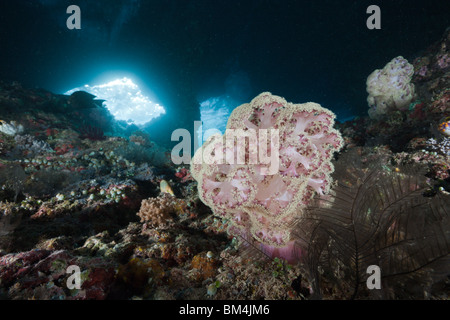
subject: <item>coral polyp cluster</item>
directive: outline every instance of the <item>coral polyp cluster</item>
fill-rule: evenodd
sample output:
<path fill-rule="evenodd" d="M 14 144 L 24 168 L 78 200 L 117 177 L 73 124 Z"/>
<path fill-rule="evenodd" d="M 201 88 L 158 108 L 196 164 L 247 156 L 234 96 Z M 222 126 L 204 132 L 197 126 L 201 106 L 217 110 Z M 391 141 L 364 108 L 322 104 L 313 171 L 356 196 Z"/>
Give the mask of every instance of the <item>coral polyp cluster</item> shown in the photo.
<path fill-rule="evenodd" d="M 140 210 L 137 214 L 140 218 L 142 222 L 147 223 L 153 227 L 162 227 L 172 222 L 171 214 L 175 211 L 175 206 L 174 201 L 169 194 L 164 193 L 162 196 L 155 198 L 150 198 L 142 201 Z"/>
<path fill-rule="evenodd" d="M 301 209 L 309 202 L 314 194 L 326 194 L 329 190 L 331 182 L 330 173 L 334 171 L 330 161 L 334 152 L 339 151 L 343 144 L 340 133 L 333 128 L 335 114 L 315 103 L 295 104 L 289 103 L 284 99 L 266 92 L 259 95 L 248 104 L 244 104 L 235 109 L 228 120 L 227 129 L 223 136 L 217 135 L 211 136 L 196 153 L 191 163 L 192 176 L 197 180 L 200 199 L 212 209 L 215 215 L 231 220 L 229 233 L 246 237 L 250 236 L 265 247 L 266 251 L 274 252 L 281 248 L 290 246 L 290 231 L 287 226 L 301 213 Z M 242 155 L 243 162 L 233 161 L 235 155 Z M 270 155 L 270 164 L 267 158 L 260 156 L 265 152 Z M 249 143 L 239 143 L 245 140 L 238 140 L 248 136 Z M 253 154 L 252 150 L 258 150 L 259 159 Z M 270 141 L 268 137 L 269 130 L 271 134 Z M 224 160 L 219 156 L 224 154 Z M 235 138 L 239 141 L 234 143 Z"/>

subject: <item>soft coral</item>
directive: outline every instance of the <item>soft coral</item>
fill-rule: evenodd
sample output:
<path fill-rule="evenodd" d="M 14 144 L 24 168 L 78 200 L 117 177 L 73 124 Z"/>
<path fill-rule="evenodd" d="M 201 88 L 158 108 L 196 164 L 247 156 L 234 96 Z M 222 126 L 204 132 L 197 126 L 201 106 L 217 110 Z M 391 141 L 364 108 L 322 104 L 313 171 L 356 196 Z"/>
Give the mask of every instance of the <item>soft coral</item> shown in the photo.
<path fill-rule="evenodd" d="M 274 256 L 281 256 L 290 260 L 294 245 L 290 238 L 290 231 L 287 226 L 301 213 L 302 208 L 307 205 L 315 193 L 324 194 L 328 192 L 332 181 L 330 174 L 334 169 L 331 163 L 332 152 L 339 151 L 343 144 L 342 136 L 333 128 L 335 115 L 330 111 L 315 103 L 297 104 L 288 103 L 283 98 L 266 93 L 262 93 L 249 104 L 244 104 L 233 111 L 228 121 L 227 130 L 223 136 L 217 135 L 211 136 L 196 153 L 191 163 L 191 174 L 198 182 L 199 196 L 204 203 L 211 207 L 215 214 L 231 221 L 230 233 L 253 239 L 260 243 L 267 252 Z M 275 146 L 279 149 L 278 170 L 275 174 L 262 174 L 262 170 L 267 164 L 247 162 L 243 164 L 228 161 L 224 163 L 214 162 L 218 153 L 225 151 L 227 161 L 239 150 L 239 146 L 231 147 L 224 142 L 231 133 L 230 128 L 243 131 L 255 130 L 258 135 L 264 129 L 276 129 L 279 135 L 279 145 L 269 142 L 268 150 L 273 154 Z M 244 150 L 249 154 L 250 141 Z"/>

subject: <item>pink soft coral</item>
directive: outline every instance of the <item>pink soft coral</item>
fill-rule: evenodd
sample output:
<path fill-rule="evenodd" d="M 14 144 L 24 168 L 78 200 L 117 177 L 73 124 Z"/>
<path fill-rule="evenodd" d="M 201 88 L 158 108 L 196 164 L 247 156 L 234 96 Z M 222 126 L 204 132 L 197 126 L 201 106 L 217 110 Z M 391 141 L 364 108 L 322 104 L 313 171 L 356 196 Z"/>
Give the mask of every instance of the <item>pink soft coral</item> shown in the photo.
<path fill-rule="evenodd" d="M 289 224 L 299 215 L 315 193 L 322 195 L 329 191 L 331 180 L 330 174 L 334 169 L 330 161 L 334 152 L 339 151 L 343 144 L 342 136 L 333 127 L 335 114 L 315 103 L 297 104 L 288 103 L 285 99 L 266 92 L 259 95 L 249 103 L 237 107 L 230 116 L 225 134 L 211 136 L 196 153 L 191 164 L 191 174 L 198 182 L 199 195 L 202 201 L 213 209 L 214 214 L 232 221 L 229 233 L 247 238 L 251 237 L 262 245 L 264 250 L 273 256 L 279 256 L 292 261 L 293 253 L 294 243 L 290 238 Z M 270 164 L 266 158 L 257 159 L 256 154 L 250 151 L 258 149 L 270 155 Z M 244 136 L 248 138 L 248 143 L 233 143 Z M 241 155 L 242 162 L 235 161 L 235 155 Z M 273 170 L 275 160 L 278 170 Z M 269 139 L 269 129 L 272 135 Z"/>

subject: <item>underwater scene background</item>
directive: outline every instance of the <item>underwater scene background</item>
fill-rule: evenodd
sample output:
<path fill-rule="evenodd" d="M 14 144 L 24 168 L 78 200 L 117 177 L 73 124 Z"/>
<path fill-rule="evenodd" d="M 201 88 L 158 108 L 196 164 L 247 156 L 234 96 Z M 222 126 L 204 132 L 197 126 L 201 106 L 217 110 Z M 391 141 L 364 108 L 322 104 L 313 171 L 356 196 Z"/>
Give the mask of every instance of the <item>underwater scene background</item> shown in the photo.
<path fill-rule="evenodd" d="M 251 0 L 146 1 L 142 0 L 92 1 L 23 0 L 0 2 L 0 300 L 291 300 L 404 299 L 447 300 L 449 294 L 450 258 L 450 5 L 449 1 Z"/>

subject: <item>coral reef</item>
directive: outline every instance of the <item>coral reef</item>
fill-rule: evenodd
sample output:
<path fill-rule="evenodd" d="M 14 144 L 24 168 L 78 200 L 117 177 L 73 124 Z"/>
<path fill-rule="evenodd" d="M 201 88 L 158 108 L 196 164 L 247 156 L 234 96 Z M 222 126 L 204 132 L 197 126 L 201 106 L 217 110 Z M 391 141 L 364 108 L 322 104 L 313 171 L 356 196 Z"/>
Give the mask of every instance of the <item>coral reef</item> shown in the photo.
<path fill-rule="evenodd" d="M 369 96 L 369 112 L 370 118 L 359 118 L 337 125 L 342 133 L 347 146 L 374 146 L 385 145 L 395 152 L 405 152 L 413 139 L 420 137 L 438 140 L 447 133 L 447 119 L 450 113 L 450 67 L 440 68 L 446 64 L 438 63 L 444 55 L 449 54 L 450 38 L 450 29 L 448 29 L 442 38 L 417 56 L 413 61 L 413 68 L 405 61 L 393 69 L 385 70 L 385 76 L 396 70 L 400 74 L 396 79 L 404 85 L 392 86 L 386 91 L 404 100 L 404 106 L 400 109 L 396 106 L 387 104 L 379 107 L 371 105 L 377 101 L 376 95 L 385 92 L 367 87 L 373 94 L 373 99 Z M 367 80 L 374 86 L 384 87 L 377 80 L 377 75 L 386 81 L 382 83 L 387 83 L 389 77 L 382 77 L 383 70 L 375 70 Z M 406 95 L 408 87 L 414 88 L 414 98 L 406 105 L 407 100 L 413 96 Z M 411 69 L 415 72 L 410 79 Z"/>
<path fill-rule="evenodd" d="M 446 137 L 444 138 L 443 138 L 438 141 L 432 138 L 426 141 L 426 145 L 429 150 L 435 152 L 439 153 L 442 155 L 446 156 L 450 156 L 450 138 Z"/>
<path fill-rule="evenodd" d="M 450 28 L 448 28 L 440 40 L 431 46 L 422 54 L 415 59 L 413 63 L 415 72 L 413 80 L 415 84 L 418 93 L 422 96 L 426 98 L 426 100 L 435 100 L 433 97 L 443 92 L 443 88 L 449 88 L 450 82 L 449 74 L 450 68 L 449 60 L 450 54 Z"/>
<path fill-rule="evenodd" d="M 175 299 L 179 300 L 202 299 L 448 299 L 448 209 L 450 193 L 450 142 L 447 134 L 450 103 L 449 28 L 442 39 L 414 59 L 414 74 L 410 80 L 412 67 L 402 58 L 396 58 L 385 69 L 374 72 L 369 83 L 372 117 L 361 117 L 342 123 L 334 123 L 334 113 L 314 103 L 294 104 L 266 92 L 236 109 L 229 119 L 226 134 L 213 136 L 197 151 L 190 167 L 171 164 L 169 152 L 152 141 L 148 133 L 115 121 L 109 111 L 87 95 L 85 102 L 39 89 L 27 89 L 16 83 L 0 83 L 0 295 L 0 299 Z M 382 290 L 367 290 L 365 284 L 368 264 L 381 265 Z M 69 289 L 68 266 L 80 267 L 81 289 Z M 187 98 L 181 94 L 176 101 L 185 103 Z"/>
<path fill-rule="evenodd" d="M 16 145 L 17 151 L 24 153 L 25 156 L 41 155 L 45 153 L 48 153 L 53 151 L 49 144 L 46 142 L 41 140 L 37 140 L 30 135 L 16 135 L 14 138 Z"/>
<path fill-rule="evenodd" d="M 115 275 L 115 267 L 113 263 L 99 258 L 81 258 L 72 256 L 69 252 L 62 250 L 48 251 L 50 250 L 32 250 L 30 251 L 5 255 L 0 257 L 0 281 L 3 287 L 9 287 L 9 292 L 3 293 L 16 299 L 66 300 L 79 300 L 94 299 L 101 300 L 106 298 L 113 282 Z M 68 289 L 67 282 L 70 275 L 66 273 L 66 268 L 71 265 L 76 265 L 80 267 L 81 275 L 83 281 L 80 289 Z"/>
<path fill-rule="evenodd" d="M 173 197 L 167 193 L 163 193 L 162 195 L 156 198 L 152 198 L 146 199 L 142 201 L 140 211 L 136 214 L 140 217 L 140 221 L 153 227 L 163 228 L 172 222 L 173 222 L 173 218 L 171 216 L 175 211 L 175 205 Z"/>
<path fill-rule="evenodd" d="M 223 266 L 219 269 L 219 273 L 212 284 L 217 288 L 213 298 L 218 300 L 265 299 L 299 300 L 309 296 L 310 286 L 305 280 L 302 285 L 302 294 L 298 294 L 292 287 L 291 282 L 299 276 L 306 273 L 297 265 L 295 266 L 283 264 L 281 260 L 276 259 L 269 261 L 258 259 L 246 258 L 231 249 L 228 249 L 222 252 Z"/>

